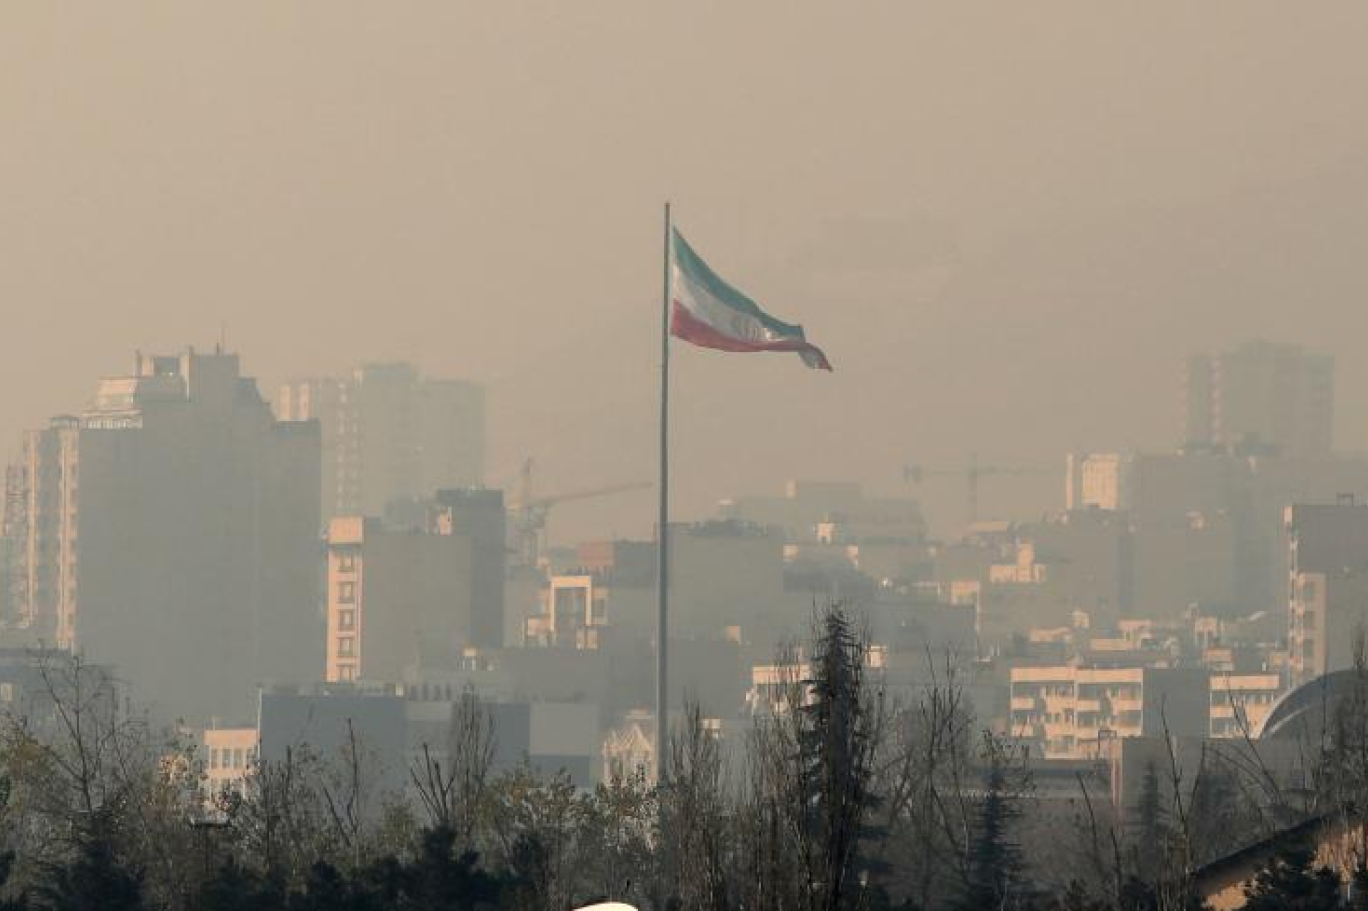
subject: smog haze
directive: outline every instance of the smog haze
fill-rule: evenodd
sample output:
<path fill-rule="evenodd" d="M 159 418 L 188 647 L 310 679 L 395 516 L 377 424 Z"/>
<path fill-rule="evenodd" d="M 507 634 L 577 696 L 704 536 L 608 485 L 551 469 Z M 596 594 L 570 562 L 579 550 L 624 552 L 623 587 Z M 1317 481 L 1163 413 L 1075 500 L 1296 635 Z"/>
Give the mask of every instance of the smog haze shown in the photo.
<path fill-rule="evenodd" d="M 1059 504 L 1067 448 L 1170 448 L 1180 443 L 1183 358 L 1261 337 L 1303 344 L 1336 357 L 1337 449 L 1368 449 L 1368 368 L 1360 355 L 1368 296 L 1367 9 L 1361 4 L 1157 4 L 865 4 L 857 17 L 844 5 L 575 3 L 246 4 L 9 5 L 0 18 L 0 301 L 0 422 L 10 437 L 89 400 L 98 376 L 128 372 L 134 351 L 227 341 L 269 396 L 290 375 L 339 373 L 361 360 L 411 360 L 429 374 L 470 378 L 488 386 L 488 483 L 508 486 L 531 455 L 546 493 L 653 478 L 662 202 L 672 200 L 681 229 L 718 270 L 821 342 L 837 369 L 821 375 L 786 357 L 735 358 L 678 345 L 674 362 L 676 511 L 682 518 L 707 516 L 721 496 L 776 490 L 784 477 L 858 479 L 873 491 L 904 494 L 903 465 L 960 467 L 968 456 L 1049 470 L 985 483 L 983 512 L 1035 516 Z M 553 539 L 649 533 L 653 501 L 643 492 L 582 504 L 555 517 Z M 929 480 L 918 490 L 937 533 L 954 533 L 963 518 L 961 485 Z"/>

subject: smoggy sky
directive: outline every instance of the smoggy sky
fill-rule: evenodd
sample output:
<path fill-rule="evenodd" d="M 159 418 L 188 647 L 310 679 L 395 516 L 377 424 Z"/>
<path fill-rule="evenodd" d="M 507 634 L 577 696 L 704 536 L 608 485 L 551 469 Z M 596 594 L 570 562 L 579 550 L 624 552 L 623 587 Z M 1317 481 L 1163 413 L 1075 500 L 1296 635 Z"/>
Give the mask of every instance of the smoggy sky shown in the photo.
<path fill-rule="evenodd" d="M 524 454 L 536 456 L 542 492 L 653 478 L 662 201 L 673 199 L 681 228 L 715 268 L 827 349 L 837 372 L 806 371 L 795 357 L 675 349 L 675 487 L 679 517 L 699 517 L 737 491 L 777 491 L 784 477 L 859 478 L 875 491 L 902 492 L 901 465 L 959 466 L 973 449 L 987 462 L 1048 467 L 1050 473 L 984 481 L 984 512 L 1039 513 L 1062 500 L 1062 455 L 1068 448 L 1169 447 L 1180 437 L 1180 365 L 1186 353 L 1263 337 L 1322 348 L 1338 357 L 1338 443 L 1368 450 L 1368 7 L 1361 3 L 975 4 L 263 2 L 6 4 L 0 16 L 0 429 L 12 451 L 22 429 L 86 402 L 98 375 L 128 370 L 134 352 L 213 344 L 222 329 L 269 396 L 286 375 L 341 371 L 358 360 L 409 358 L 430 373 L 474 377 L 490 387 L 490 483 L 508 482 Z M 557 538 L 646 532 L 653 514 L 649 492 L 565 508 L 552 521 Z M 963 520 L 961 482 L 944 478 L 921 490 L 942 527 Z"/>

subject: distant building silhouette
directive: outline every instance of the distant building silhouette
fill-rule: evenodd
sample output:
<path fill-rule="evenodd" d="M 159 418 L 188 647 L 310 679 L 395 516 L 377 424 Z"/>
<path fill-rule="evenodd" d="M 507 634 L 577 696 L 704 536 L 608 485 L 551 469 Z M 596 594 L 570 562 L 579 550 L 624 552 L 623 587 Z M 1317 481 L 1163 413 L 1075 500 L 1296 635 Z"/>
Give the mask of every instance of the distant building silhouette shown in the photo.
<path fill-rule="evenodd" d="M 1299 346 L 1258 341 L 1215 356 L 1195 355 L 1187 361 L 1184 388 L 1185 420 L 1184 445 L 1190 448 L 1224 448 L 1258 454 L 1274 451 L 1290 456 L 1317 456 L 1329 454 L 1333 447 L 1334 399 L 1334 361 L 1330 356 L 1306 352 Z"/>
<path fill-rule="evenodd" d="M 1288 664 L 1290 685 L 1299 686 L 1327 673 L 1353 667 L 1356 637 L 1368 629 L 1368 506 L 1349 502 L 1335 505 L 1296 505 L 1285 508 L 1285 520 L 1289 567 L 1289 601 Z"/>
<path fill-rule="evenodd" d="M 12 533 L 24 542 L 9 620 L 13 637 L 88 653 L 132 685 L 134 695 L 172 716 L 192 718 L 250 712 L 257 684 L 275 678 L 294 678 L 303 668 L 320 667 L 317 604 L 319 430 L 317 424 L 276 422 L 252 379 L 241 375 L 236 354 L 187 352 L 178 356 L 138 356 L 134 374 L 101 380 L 94 403 L 81 415 L 55 417 L 47 428 L 26 433 L 13 499 L 25 502 Z"/>
<path fill-rule="evenodd" d="M 437 489 L 479 486 L 483 481 L 485 436 L 484 391 L 478 385 L 462 381 L 422 377 L 413 365 L 400 362 L 361 365 L 344 378 L 295 379 L 282 385 L 276 404 L 278 416 L 284 420 L 318 419 L 322 433 L 322 505 L 324 521 L 336 516 L 381 516 L 391 500 L 424 496 Z"/>
<path fill-rule="evenodd" d="M 330 682 L 396 682 L 426 649 L 453 659 L 466 647 L 497 647 L 503 644 L 504 577 L 506 557 L 505 514 L 501 492 L 488 490 L 444 490 L 428 501 L 410 502 L 387 522 L 379 518 L 335 517 L 328 525 L 328 607 L 326 680 Z"/>

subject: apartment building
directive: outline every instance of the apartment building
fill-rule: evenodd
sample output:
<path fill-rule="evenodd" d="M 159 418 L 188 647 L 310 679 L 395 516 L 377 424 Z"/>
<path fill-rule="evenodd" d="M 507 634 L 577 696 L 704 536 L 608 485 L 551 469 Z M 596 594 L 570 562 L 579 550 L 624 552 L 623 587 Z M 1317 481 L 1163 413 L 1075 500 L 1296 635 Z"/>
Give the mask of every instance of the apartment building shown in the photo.
<path fill-rule="evenodd" d="M 252 378 L 242 375 L 237 354 L 188 350 L 177 356 L 136 355 L 133 373 L 101 379 L 92 404 L 78 416 L 63 415 L 25 436 L 21 464 L 6 502 L 19 512 L 6 531 L 21 542 L 16 598 L 8 607 L 13 630 L 31 642 L 80 651 L 111 667 L 164 720 L 247 715 L 258 683 L 290 678 L 317 663 L 317 566 L 319 439 L 316 423 L 276 421 Z"/>
<path fill-rule="evenodd" d="M 1352 667 L 1356 639 L 1368 633 L 1368 505 L 1347 501 L 1334 505 L 1296 505 L 1287 507 L 1284 513 L 1285 538 L 1288 556 L 1288 665 L 1290 686 L 1297 687 L 1328 672 Z"/>
<path fill-rule="evenodd" d="M 465 646 L 492 648 L 502 645 L 505 550 L 502 492 L 482 490 L 441 491 L 422 509 L 422 525 L 392 525 L 378 518 L 336 517 L 328 526 L 326 663 L 325 679 L 330 682 L 393 682 L 404 678 L 407 668 L 418 662 L 424 650 L 457 657 Z"/>
<path fill-rule="evenodd" d="M 1093 758 L 1101 755 L 1106 741 L 1128 737 L 1172 735 L 1206 736 L 1210 722 L 1209 672 L 1204 669 L 1180 669 L 1156 667 L 1097 667 L 1073 663 L 1055 666 L 1023 666 L 1010 669 L 1010 733 L 1029 747 L 1032 755 L 1063 759 Z"/>
<path fill-rule="evenodd" d="M 282 420 L 318 420 L 321 430 L 322 468 L 320 483 L 323 520 L 350 515 L 381 515 L 393 500 L 426 496 L 438 489 L 479 486 L 484 480 L 485 408 L 483 388 L 461 380 L 424 377 L 411 363 L 364 363 L 343 377 L 295 379 L 281 386 L 275 408 Z"/>

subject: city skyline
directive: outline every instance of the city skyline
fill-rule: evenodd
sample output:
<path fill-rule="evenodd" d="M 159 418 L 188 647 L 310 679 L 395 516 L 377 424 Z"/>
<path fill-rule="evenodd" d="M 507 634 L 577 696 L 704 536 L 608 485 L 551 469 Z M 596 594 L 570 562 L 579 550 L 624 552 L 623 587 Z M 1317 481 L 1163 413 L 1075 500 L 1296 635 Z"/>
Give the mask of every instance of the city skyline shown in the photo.
<path fill-rule="evenodd" d="M 0 777 L 0 911 L 279 911 L 377 908 L 590 911 L 1138 911 L 1342 911 L 1368 906 L 1368 448 L 1368 105 L 1368 6 L 1360 2 L 1100 5 L 922 2 L 669 4 L 634 1 L 129 3 L 0 7 Z"/>
<path fill-rule="evenodd" d="M 430 4 L 397 18 L 355 8 L 318 19 L 261 5 L 227 16 L 145 15 L 135 36 L 113 11 L 25 9 L 0 42 L 30 77 L 0 86 L 0 117 L 26 125 L 0 152 L 9 190 L 0 235 L 12 264 L 0 277 L 10 319 L 0 349 L 0 429 L 12 436 L 83 399 L 90 374 L 119 373 L 127 350 L 215 342 L 223 329 L 270 394 L 292 375 L 337 375 L 358 361 L 408 359 L 427 374 L 465 377 L 489 387 L 491 482 L 508 483 L 528 454 L 537 458 L 548 491 L 650 477 L 658 204 L 666 197 L 718 268 L 823 336 L 843 368 L 820 383 L 788 365 L 750 365 L 695 351 L 679 356 L 677 504 L 702 515 L 717 496 L 764 488 L 762 466 L 785 465 L 783 477 L 853 477 L 892 493 L 905 463 L 961 464 L 971 451 L 991 460 L 1037 463 L 1072 449 L 1158 448 L 1177 442 L 1182 360 L 1263 336 L 1335 355 L 1341 369 L 1340 447 L 1368 450 L 1368 366 L 1353 355 L 1362 317 L 1368 115 L 1331 87 L 1362 82 L 1357 8 L 1334 4 L 1289 33 L 1277 4 L 1252 4 L 1235 32 L 1217 10 L 1103 12 L 1078 3 L 1054 12 L 884 8 L 867 17 L 689 10 L 660 12 L 675 33 L 719 41 L 710 66 L 696 73 L 675 47 L 636 40 L 657 13 L 611 5 L 579 11 L 571 29 L 549 7 L 507 8 L 475 18 Z M 639 534 L 651 519 L 648 501 L 587 503 L 560 521 Z M 1057 486 L 1018 480 L 997 483 L 1004 511 L 1040 511 Z M 774 41 L 787 49 L 749 94 L 729 92 L 749 71 L 749 48 Z M 80 65 L 69 67 L 58 46 L 24 41 L 25 27 L 80 42 Z M 958 493 L 922 490 L 937 525 L 958 506 Z M 326 22 L 313 67 L 298 69 L 293 48 Z M 712 127 L 673 142 L 675 116 Z M 571 431 L 585 427 L 627 445 L 602 447 Z M 756 455 L 745 463 L 719 457 L 736 441 Z M 722 414 L 709 405 L 739 387 L 746 395 Z M 779 431 L 759 431 L 750 415 L 772 413 Z"/>

